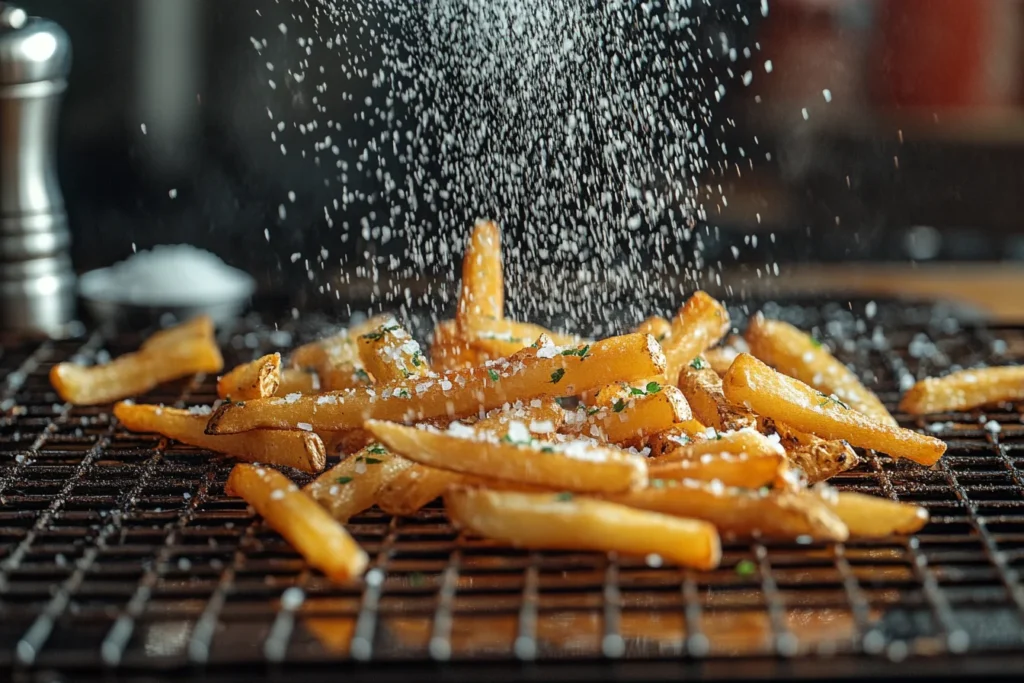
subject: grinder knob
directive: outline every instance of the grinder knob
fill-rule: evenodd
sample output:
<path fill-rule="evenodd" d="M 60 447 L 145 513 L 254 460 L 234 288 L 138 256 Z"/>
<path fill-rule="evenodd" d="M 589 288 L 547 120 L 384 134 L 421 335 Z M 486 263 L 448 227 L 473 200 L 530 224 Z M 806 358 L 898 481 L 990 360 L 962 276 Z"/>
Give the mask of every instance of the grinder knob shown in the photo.
<path fill-rule="evenodd" d="M 57 177 L 55 143 L 60 101 L 66 86 L 72 58 L 69 35 L 55 22 L 28 16 L 24 10 L 8 2 L 0 2 L 0 330 L 57 335 L 75 317 L 75 277 L 69 254 L 70 239 L 63 197 Z"/>

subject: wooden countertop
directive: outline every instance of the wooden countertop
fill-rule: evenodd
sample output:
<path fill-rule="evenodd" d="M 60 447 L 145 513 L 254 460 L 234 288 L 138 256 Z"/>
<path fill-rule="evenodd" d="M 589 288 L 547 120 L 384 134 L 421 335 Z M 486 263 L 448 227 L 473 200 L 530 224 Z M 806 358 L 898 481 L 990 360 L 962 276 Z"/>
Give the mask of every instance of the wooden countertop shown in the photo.
<path fill-rule="evenodd" d="M 753 292 L 777 295 L 811 294 L 833 296 L 868 296 L 947 300 L 970 306 L 987 315 L 992 322 L 1005 324 L 1024 323 L 1024 264 L 984 263 L 937 264 L 877 264 L 846 263 L 791 266 L 783 267 L 779 276 L 757 278 L 753 273 L 728 272 L 723 278 L 724 283 Z"/>

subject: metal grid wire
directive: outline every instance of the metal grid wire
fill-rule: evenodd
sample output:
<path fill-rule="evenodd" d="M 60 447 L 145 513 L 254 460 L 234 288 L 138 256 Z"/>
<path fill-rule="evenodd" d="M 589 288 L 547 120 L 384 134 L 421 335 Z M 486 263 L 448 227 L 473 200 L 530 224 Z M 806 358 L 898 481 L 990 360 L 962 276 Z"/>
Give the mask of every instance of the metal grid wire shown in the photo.
<path fill-rule="evenodd" d="M 61 404 L 46 378 L 52 364 L 75 357 L 88 361 L 136 348 L 138 337 L 106 341 L 94 335 L 86 340 L 37 342 L 0 338 L 0 660 L 3 670 L 210 671 L 293 671 L 326 663 L 377 674 L 400 664 L 472 663 L 480 674 L 488 661 L 506 676 L 551 662 L 597 663 L 593 677 L 641 680 L 668 662 L 700 662 L 702 674 L 723 677 L 799 674 L 804 662 L 846 662 L 844 672 L 867 671 L 863 663 L 935 662 L 949 656 L 1019 672 L 1024 648 L 1024 447 L 1024 415 L 1010 407 L 916 420 L 897 414 L 902 424 L 926 428 L 949 442 L 948 455 L 932 470 L 866 453 L 866 464 L 833 480 L 839 487 L 917 503 L 931 510 L 931 523 L 914 537 L 832 544 L 726 543 L 721 568 L 707 573 L 649 564 L 643 559 L 574 552 L 532 552 L 502 548 L 455 532 L 436 503 L 412 519 L 393 519 L 375 509 L 355 517 L 348 527 L 370 555 L 372 568 L 363 580 L 348 586 L 332 586 L 238 500 L 225 497 L 223 488 L 231 463 L 163 438 L 127 433 L 106 409 Z M 898 329 L 879 335 L 862 317 L 800 307 L 792 316 L 834 341 L 839 356 L 863 369 L 891 408 L 909 380 L 960 366 L 1024 361 L 1024 329 L 962 329 L 951 319 L 897 310 Z M 242 329 L 223 336 L 228 363 L 310 337 L 311 331 L 260 332 Z M 216 378 L 199 376 L 163 386 L 139 400 L 181 406 L 213 403 Z M 644 663 L 641 669 L 608 668 L 610 661 Z M 754 573 L 736 571 L 742 560 L 753 562 Z M 753 672 L 742 663 L 768 661 Z M 813 675 L 839 675 L 826 667 Z"/>

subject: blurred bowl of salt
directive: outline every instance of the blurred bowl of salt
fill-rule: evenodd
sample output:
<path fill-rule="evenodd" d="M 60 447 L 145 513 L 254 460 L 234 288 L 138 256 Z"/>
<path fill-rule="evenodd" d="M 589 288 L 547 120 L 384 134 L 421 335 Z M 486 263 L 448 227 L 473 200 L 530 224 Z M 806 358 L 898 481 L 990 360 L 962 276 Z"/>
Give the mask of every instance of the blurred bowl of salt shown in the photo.
<path fill-rule="evenodd" d="M 114 331 L 139 330 L 156 325 L 166 326 L 206 313 L 219 325 L 229 324 L 244 312 L 256 288 L 255 279 L 242 271 L 227 265 L 216 255 L 189 245 L 160 245 L 149 251 L 140 251 L 120 263 L 86 273 L 79 278 L 79 293 L 89 314 L 102 329 Z"/>

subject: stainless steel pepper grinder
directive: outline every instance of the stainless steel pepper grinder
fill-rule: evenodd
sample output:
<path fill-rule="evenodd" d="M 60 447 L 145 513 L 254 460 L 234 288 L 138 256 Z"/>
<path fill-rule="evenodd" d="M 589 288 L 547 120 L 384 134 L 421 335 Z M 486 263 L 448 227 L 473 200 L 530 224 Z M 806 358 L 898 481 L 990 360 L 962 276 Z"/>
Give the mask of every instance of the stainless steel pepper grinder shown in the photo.
<path fill-rule="evenodd" d="M 69 254 L 70 238 L 64 202 L 57 176 L 55 146 L 60 101 L 66 88 L 71 61 L 70 36 L 55 22 L 28 16 L 24 10 L 8 2 L 0 1 L 0 330 L 59 336 L 75 315 L 75 277 Z"/>

